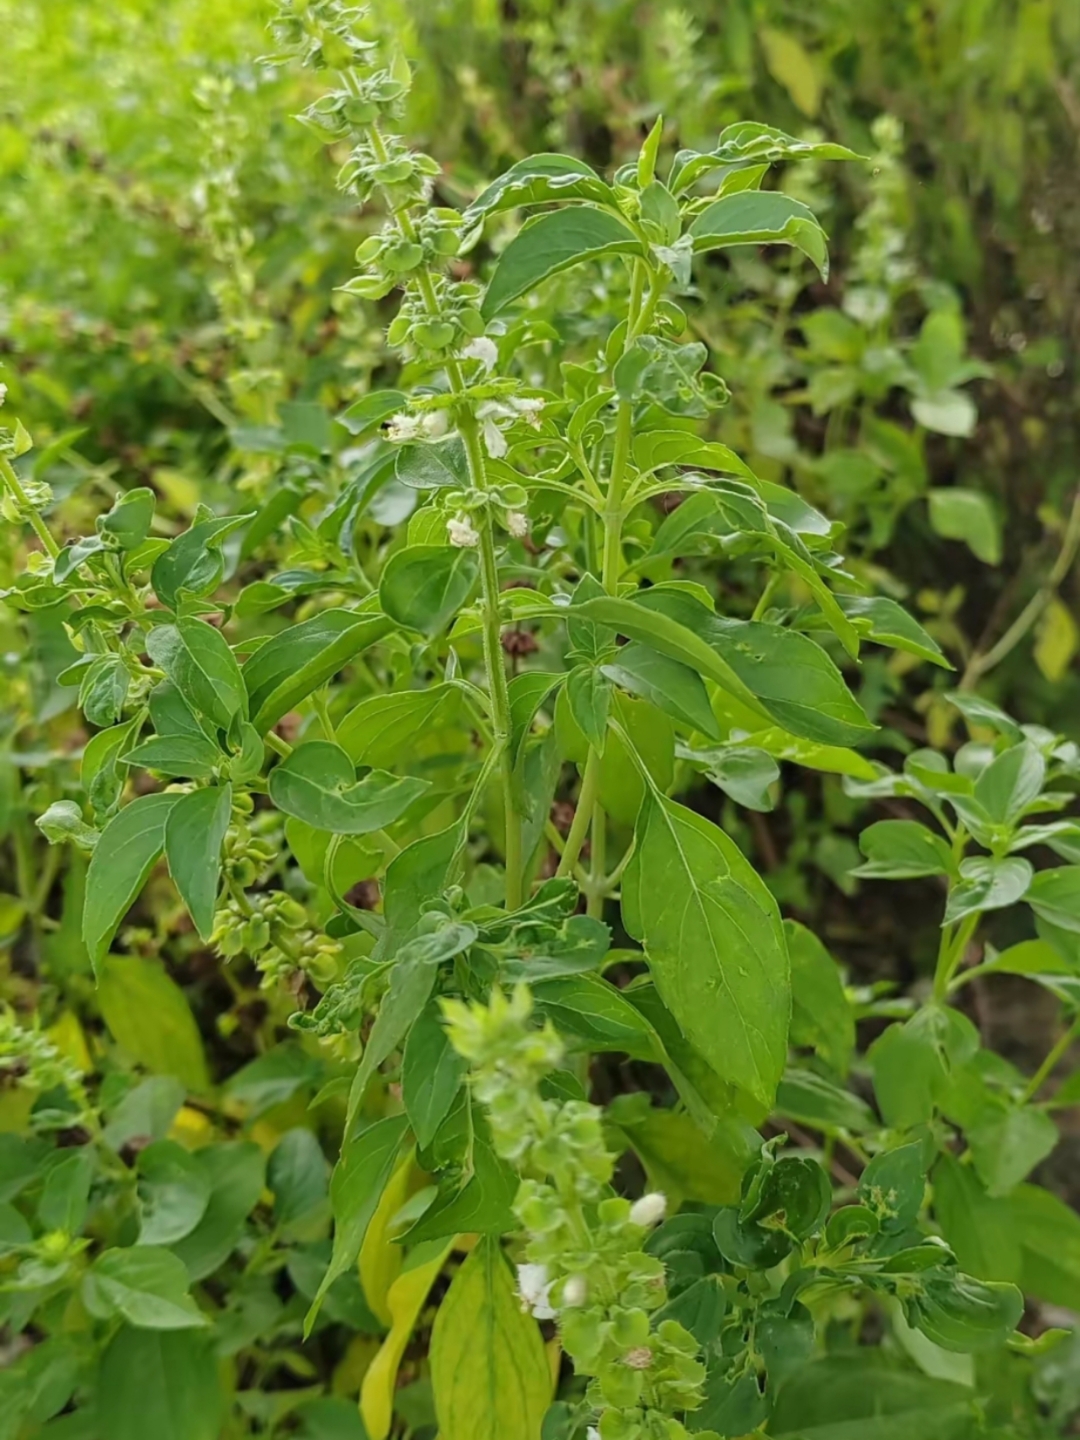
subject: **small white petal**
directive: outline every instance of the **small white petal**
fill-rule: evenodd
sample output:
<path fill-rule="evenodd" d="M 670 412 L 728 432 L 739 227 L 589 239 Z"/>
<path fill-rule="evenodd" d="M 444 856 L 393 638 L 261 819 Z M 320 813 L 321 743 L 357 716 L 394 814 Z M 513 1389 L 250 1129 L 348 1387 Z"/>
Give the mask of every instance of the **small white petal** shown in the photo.
<path fill-rule="evenodd" d="M 498 359 L 498 350 L 494 342 L 486 336 L 482 336 L 473 340 L 462 352 L 464 358 L 475 359 L 480 361 L 486 373 L 491 371 Z"/>
<path fill-rule="evenodd" d="M 483 424 L 483 437 L 486 448 L 490 456 L 497 459 L 506 456 L 508 445 L 502 433 L 492 419 L 484 419 Z"/>
<path fill-rule="evenodd" d="M 422 422 L 424 434 L 432 438 L 439 438 L 446 434 L 449 427 L 449 421 L 447 411 L 442 409 L 428 412 L 423 418 Z"/>
<path fill-rule="evenodd" d="M 410 415 L 406 413 L 393 416 L 388 423 L 387 436 L 391 441 L 396 442 L 410 441 L 418 437 L 421 433 L 423 422 L 421 417 Z"/>
<path fill-rule="evenodd" d="M 524 538 L 528 533 L 528 518 L 523 512 L 511 511 L 506 514 L 506 527 L 511 536 L 518 539 Z"/>
<path fill-rule="evenodd" d="M 450 544 L 459 548 L 472 548 L 478 546 L 480 539 L 480 535 L 467 518 L 456 517 L 447 521 L 447 528 Z"/>
<path fill-rule="evenodd" d="M 0 383 L 0 406 L 4 405 L 8 391 L 7 385 Z"/>
<path fill-rule="evenodd" d="M 629 1217 L 631 1223 L 644 1227 L 650 1227 L 660 1222 L 665 1217 L 667 1204 L 665 1196 L 657 1191 L 643 1196 L 631 1206 Z"/>
<path fill-rule="evenodd" d="M 538 1319 L 553 1319 L 556 1313 L 550 1303 L 550 1292 L 552 1283 L 546 1266 L 542 1264 L 520 1264 L 517 1268 L 519 1293 L 524 1309 Z"/>

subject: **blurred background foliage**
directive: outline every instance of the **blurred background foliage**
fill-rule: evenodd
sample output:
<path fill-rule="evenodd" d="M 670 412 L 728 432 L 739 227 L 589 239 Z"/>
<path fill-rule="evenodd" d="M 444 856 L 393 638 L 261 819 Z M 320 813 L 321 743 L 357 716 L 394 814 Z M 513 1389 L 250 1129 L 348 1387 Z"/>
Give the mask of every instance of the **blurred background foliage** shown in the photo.
<path fill-rule="evenodd" d="M 853 568 L 909 605 L 950 654 L 959 675 L 1023 719 L 1077 736 L 1078 583 L 1070 564 L 1079 538 L 1080 195 L 1075 182 L 1080 134 L 1080 5 L 1068 0 L 606 0 L 382 0 L 379 13 L 423 72 L 405 128 L 446 166 L 439 197 L 461 204 L 510 162 L 535 149 L 570 150 L 607 169 L 631 157 L 658 112 L 669 118 L 665 146 L 710 148 L 721 127 L 743 116 L 849 144 L 869 160 L 796 180 L 829 226 L 832 274 L 825 284 L 800 262 L 746 251 L 703 273 L 691 320 L 732 394 L 716 428 L 764 476 L 789 483 L 848 525 Z M 290 117 L 308 102 L 304 77 L 255 63 L 266 48 L 263 0 L 0 1 L 5 53 L 0 86 L 0 378 L 37 444 L 33 465 L 58 496 L 52 528 L 80 534 L 120 490 L 151 484 L 178 529 L 202 501 L 223 510 L 309 484 L 304 437 L 391 373 L 376 310 L 340 292 L 367 222 L 335 193 L 332 158 Z M 914 980 L 930 966 L 938 913 L 918 884 L 862 894 L 850 876 L 860 809 L 832 779 L 799 780 L 772 815 L 725 814 L 786 907 L 816 927 L 862 980 Z M 64 761 L 84 744 L 69 691 L 54 683 L 70 657 L 59 617 L 0 607 L 0 934 L 14 991 L 34 985 L 20 976 L 20 938 L 37 919 L 57 876 L 31 822 L 64 789 Z M 865 664 L 860 693 L 888 751 L 950 742 L 955 714 L 902 655 Z M 594 278 L 566 283 L 565 322 L 588 333 L 605 315 Z M 0 532 L 0 585 L 9 583 L 24 538 L 10 525 Z M 62 970 L 76 941 L 51 925 L 40 937 Z M 1024 1054 L 1024 1026 L 1014 1015 L 1005 1050 Z M 389 493 L 374 522 L 403 519 Z"/>

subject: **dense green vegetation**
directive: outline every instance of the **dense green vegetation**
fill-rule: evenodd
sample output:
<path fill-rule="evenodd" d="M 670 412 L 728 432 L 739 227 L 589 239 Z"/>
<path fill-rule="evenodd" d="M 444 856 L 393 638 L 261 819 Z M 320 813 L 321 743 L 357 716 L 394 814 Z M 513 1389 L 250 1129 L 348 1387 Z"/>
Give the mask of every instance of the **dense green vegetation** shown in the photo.
<path fill-rule="evenodd" d="M 1080 1030 L 1080 850 L 1076 579 L 1080 519 L 1075 352 L 1080 11 L 1067 0 L 704 4 L 376 0 L 369 15 L 334 0 L 123 0 L 110 6 L 0 0 L 6 55 L 0 100 L 0 1440 L 298 1436 L 313 1440 L 667 1440 L 764 1435 L 800 1440 L 1066 1436 L 1080 1414 L 1080 1252 L 1071 1047 Z"/>

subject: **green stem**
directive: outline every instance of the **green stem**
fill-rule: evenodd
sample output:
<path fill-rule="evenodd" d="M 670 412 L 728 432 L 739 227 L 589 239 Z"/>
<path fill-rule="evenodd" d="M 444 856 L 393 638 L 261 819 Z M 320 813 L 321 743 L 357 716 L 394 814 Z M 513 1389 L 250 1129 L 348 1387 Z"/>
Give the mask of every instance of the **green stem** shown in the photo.
<path fill-rule="evenodd" d="M 501 645 L 498 570 L 492 516 L 487 510 L 480 528 L 481 577 L 484 615 L 483 646 L 492 710 L 494 742 L 500 748 L 505 826 L 506 909 L 519 909 L 523 899 L 523 868 L 521 819 L 514 801 L 513 760 L 510 747 L 511 727 L 507 673 Z M 459 429 L 464 442 L 472 485 L 482 492 L 488 489 L 485 459 L 474 414 L 463 407 L 459 414 Z M 420 269 L 415 277 L 426 311 L 435 318 L 440 314 L 438 299 L 430 273 Z M 467 389 L 459 362 L 450 356 L 445 363 L 452 393 L 461 397 Z M 418 233 L 405 206 L 395 207 L 387 196 L 392 213 L 406 239 L 415 240 Z M 382 163 L 389 156 L 377 124 L 370 131 L 373 150 Z"/>
<path fill-rule="evenodd" d="M 1034 1098 L 1044 1083 L 1054 1070 L 1080 1032 L 1080 1017 L 1066 1029 L 1047 1055 L 1026 1086 L 1022 1096 L 1022 1102 L 1026 1103 Z"/>
<path fill-rule="evenodd" d="M 938 1003 L 944 1002 L 948 994 L 950 983 L 981 918 L 979 914 L 966 916 L 957 926 L 947 926 L 943 929 L 934 980 L 933 997 Z"/>
<path fill-rule="evenodd" d="M 6 458 L 0 456 L 0 477 L 18 503 L 46 552 L 54 559 L 60 554 L 60 548 L 49 531 L 43 519 L 31 505 L 14 468 Z"/>
<path fill-rule="evenodd" d="M 578 859 L 594 815 L 599 785 L 600 756 L 595 749 L 590 748 L 583 775 L 575 814 L 556 873 L 561 877 L 571 874 Z"/>

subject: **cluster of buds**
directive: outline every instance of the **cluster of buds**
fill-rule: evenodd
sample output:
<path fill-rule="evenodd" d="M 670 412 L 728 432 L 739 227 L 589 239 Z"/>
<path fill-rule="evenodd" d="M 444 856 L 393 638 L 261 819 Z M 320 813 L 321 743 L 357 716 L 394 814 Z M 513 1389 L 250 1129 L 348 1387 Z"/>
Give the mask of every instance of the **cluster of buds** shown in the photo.
<path fill-rule="evenodd" d="M 75 1107 L 76 1115 L 68 1108 L 48 1111 L 42 1119 L 64 1126 L 83 1122 L 92 1112 L 79 1069 L 44 1032 L 35 1026 L 22 1025 L 9 1006 L 0 1006 L 0 1090 L 6 1086 L 32 1090 L 42 1095 L 62 1090 Z"/>
<path fill-rule="evenodd" d="M 532 997 L 523 984 L 508 998 L 495 990 L 487 1007 L 449 999 L 441 1001 L 452 1045 L 471 1063 L 473 1092 L 486 1108 L 494 1148 L 522 1177 L 514 1209 L 528 1237 L 518 1282 L 523 1305 L 539 1319 L 557 1319 L 563 1345 L 578 1373 L 590 1377 L 585 1399 L 598 1417 L 592 1432 L 602 1440 L 680 1440 L 687 1433 L 674 1414 L 700 1406 L 705 1372 L 696 1339 L 676 1320 L 656 1317 L 667 1301 L 664 1263 L 643 1249 L 648 1232 L 665 1217 L 665 1197 L 653 1192 L 633 1202 L 608 1194 L 616 1160 L 605 1144 L 601 1109 L 585 1101 L 545 1094 L 545 1081 L 562 1063 L 564 1046 L 550 1022 L 531 1024 Z"/>
<path fill-rule="evenodd" d="M 302 905 L 280 890 L 239 897 L 234 894 L 226 898 L 215 914 L 211 942 L 226 961 L 244 953 L 253 961 L 261 976 L 261 988 L 268 989 L 280 982 L 293 983 L 298 975 L 308 975 L 319 987 L 324 987 L 336 976 L 341 948 L 337 941 L 309 926 L 307 913 Z"/>

